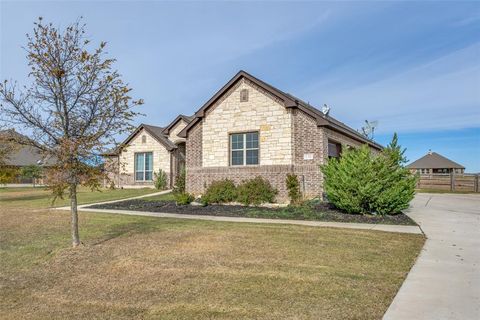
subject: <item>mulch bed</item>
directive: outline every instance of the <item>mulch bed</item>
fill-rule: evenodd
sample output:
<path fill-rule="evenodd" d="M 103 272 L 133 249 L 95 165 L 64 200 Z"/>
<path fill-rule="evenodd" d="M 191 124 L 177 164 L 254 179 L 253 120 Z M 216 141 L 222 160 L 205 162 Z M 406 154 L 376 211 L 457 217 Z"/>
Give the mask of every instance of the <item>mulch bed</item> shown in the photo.
<path fill-rule="evenodd" d="M 88 208 L 156 212 L 181 214 L 236 217 L 268 218 L 275 219 L 286 219 L 307 220 L 379 224 L 406 225 L 417 225 L 413 220 L 403 213 L 392 215 L 379 216 L 371 215 L 349 214 L 336 209 L 327 203 L 320 202 L 308 206 L 275 208 L 257 207 L 249 207 L 238 205 L 226 205 L 214 204 L 206 206 L 190 205 L 178 205 L 173 201 L 151 201 L 139 199 L 135 199 L 105 204 L 93 205 Z"/>

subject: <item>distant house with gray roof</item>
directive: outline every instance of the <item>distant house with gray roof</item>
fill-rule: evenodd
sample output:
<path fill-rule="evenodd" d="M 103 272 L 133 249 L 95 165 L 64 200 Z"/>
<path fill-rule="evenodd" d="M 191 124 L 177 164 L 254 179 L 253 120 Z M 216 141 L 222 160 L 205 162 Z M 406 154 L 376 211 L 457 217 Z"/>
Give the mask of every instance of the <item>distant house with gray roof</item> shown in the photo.
<path fill-rule="evenodd" d="M 421 174 L 431 174 L 464 173 L 465 167 L 435 152 L 429 151 L 426 155 L 406 166 L 412 171 Z"/>
<path fill-rule="evenodd" d="M 24 145 L 14 142 L 17 141 L 28 140 L 29 138 L 17 132 L 13 129 L 6 130 L 0 131 L 0 136 L 5 140 L 11 140 L 15 144 L 15 148 L 8 154 L 5 160 L 5 165 L 11 167 L 15 167 L 19 168 L 32 165 L 37 165 L 45 167 L 51 167 L 54 163 L 50 157 L 44 155 L 39 149 L 29 145 Z"/>

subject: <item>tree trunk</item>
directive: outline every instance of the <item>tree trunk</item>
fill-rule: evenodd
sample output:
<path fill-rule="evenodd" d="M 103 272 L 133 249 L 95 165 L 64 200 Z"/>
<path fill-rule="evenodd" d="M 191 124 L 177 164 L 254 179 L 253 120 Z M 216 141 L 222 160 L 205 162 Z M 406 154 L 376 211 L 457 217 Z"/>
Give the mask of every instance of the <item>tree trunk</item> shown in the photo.
<path fill-rule="evenodd" d="M 70 190 L 71 212 L 71 224 L 72 246 L 76 247 L 80 245 L 80 241 L 78 227 L 78 222 L 77 201 L 77 185 L 75 184 L 71 184 L 70 186 Z"/>

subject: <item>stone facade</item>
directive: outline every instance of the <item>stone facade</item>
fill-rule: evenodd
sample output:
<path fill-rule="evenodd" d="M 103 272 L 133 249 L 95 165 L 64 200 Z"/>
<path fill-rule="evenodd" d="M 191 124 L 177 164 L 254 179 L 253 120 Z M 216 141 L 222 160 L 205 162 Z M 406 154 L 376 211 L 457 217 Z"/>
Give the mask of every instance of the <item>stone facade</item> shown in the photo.
<path fill-rule="evenodd" d="M 153 181 L 136 181 L 134 178 L 135 153 L 140 152 L 153 152 L 153 171 L 157 173 L 160 168 L 167 174 L 168 183 L 170 183 L 170 174 L 171 156 L 169 151 L 159 142 L 145 130 L 143 128 L 121 151 L 119 157 L 110 157 L 106 166 L 110 168 L 109 172 L 113 172 L 112 177 L 117 187 L 153 186 Z M 142 136 L 146 136 L 146 141 L 142 143 Z"/>
<path fill-rule="evenodd" d="M 214 105 L 209 109 L 203 122 L 203 156 L 202 160 L 203 167 L 229 167 L 229 137 L 231 133 L 254 131 L 259 132 L 260 148 L 259 165 L 292 165 L 291 138 L 292 125 L 291 113 L 273 97 L 257 86 L 246 80 L 241 80 Z M 240 92 L 244 89 L 248 90 L 248 101 L 240 103 Z"/>
<path fill-rule="evenodd" d="M 184 129 L 187 124 L 183 119 L 180 119 L 175 125 L 174 127 L 170 129 L 168 137 L 169 139 L 170 140 L 175 143 L 185 142 L 186 139 L 178 136 L 179 132 Z"/>

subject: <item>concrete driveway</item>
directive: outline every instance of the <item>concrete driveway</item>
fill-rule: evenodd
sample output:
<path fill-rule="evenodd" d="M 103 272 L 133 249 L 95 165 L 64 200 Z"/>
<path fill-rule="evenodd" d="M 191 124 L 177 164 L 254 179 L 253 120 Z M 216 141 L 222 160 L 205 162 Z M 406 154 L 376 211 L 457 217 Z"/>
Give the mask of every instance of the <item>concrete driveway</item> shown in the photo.
<path fill-rule="evenodd" d="M 480 319 L 480 195 L 432 194 L 417 194 L 408 213 L 419 224 L 428 238 L 421 254 L 384 317 L 385 320 L 410 319 L 431 319 L 440 320 L 444 319 L 475 320 Z"/>

